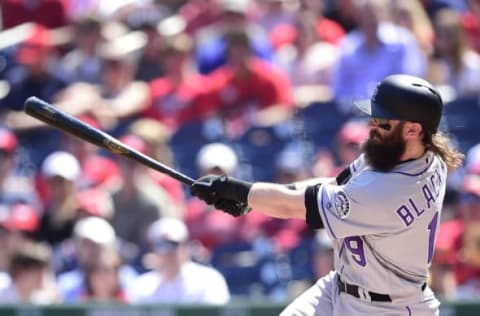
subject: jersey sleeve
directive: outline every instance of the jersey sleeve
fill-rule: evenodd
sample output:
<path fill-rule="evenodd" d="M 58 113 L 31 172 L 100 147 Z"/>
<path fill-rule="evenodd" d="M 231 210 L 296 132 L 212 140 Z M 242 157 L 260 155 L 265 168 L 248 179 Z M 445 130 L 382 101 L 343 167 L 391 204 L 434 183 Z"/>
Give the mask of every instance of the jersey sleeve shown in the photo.
<path fill-rule="evenodd" d="M 359 236 L 369 234 L 377 234 L 395 231 L 403 228 L 402 223 L 396 214 L 396 208 L 401 198 L 394 194 L 396 189 L 394 185 L 389 185 L 389 179 L 387 175 L 382 175 L 378 176 L 378 173 L 370 171 L 365 171 L 353 178 L 344 185 L 330 185 L 326 184 L 319 186 L 316 197 L 317 205 L 317 210 L 324 225 L 331 238 L 336 239 L 351 236 Z"/>
<path fill-rule="evenodd" d="M 338 185 L 342 185 L 347 183 L 353 175 L 357 173 L 362 169 L 365 164 L 365 160 L 363 155 L 361 155 L 354 161 L 339 173 L 336 178 L 336 182 Z"/>

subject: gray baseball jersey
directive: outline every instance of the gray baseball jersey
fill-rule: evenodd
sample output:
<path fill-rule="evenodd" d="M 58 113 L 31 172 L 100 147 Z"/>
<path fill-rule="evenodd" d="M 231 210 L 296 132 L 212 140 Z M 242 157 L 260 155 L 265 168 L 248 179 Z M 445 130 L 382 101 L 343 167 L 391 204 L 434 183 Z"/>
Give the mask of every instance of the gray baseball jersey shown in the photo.
<path fill-rule="evenodd" d="M 345 184 L 339 186 L 331 185 L 321 185 L 317 194 L 319 213 L 330 237 L 334 240 L 334 246 L 337 256 L 335 267 L 345 281 L 355 284 L 375 292 L 388 293 L 394 296 L 404 296 L 419 289 L 426 281 L 429 266 L 431 262 L 446 187 L 447 167 L 441 159 L 429 151 L 422 158 L 398 164 L 392 171 L 385 173 L 374 171 L 366 162 L 363 154 L 349 166 L 351 176 Z"/>
<path fill-rule="evenodd" d="M 408 303 L 409 299 L 418 294 L 427 278 L 428 268 L 432 260 L 434 247 L 446 186 L 447 166 L 438 156 L 429 151 L 422 158 L 401 163 L 389 172 L 379 172 L 374 170 L 367 164 L 363 155 L 350 165 L 348 178 L 341 185 L 332 185 L 324 184 L 317 186 L 315 207 L 310 207 L 307 203 L 307 220 L 311 226 L 316 217 L 322 222 L 334 244 L 335 258 L 335 269 L 344 281 L 372 292 L 389 294 L 395 301 Z M 312 209 L 319 213 L 311 215 Z"/>

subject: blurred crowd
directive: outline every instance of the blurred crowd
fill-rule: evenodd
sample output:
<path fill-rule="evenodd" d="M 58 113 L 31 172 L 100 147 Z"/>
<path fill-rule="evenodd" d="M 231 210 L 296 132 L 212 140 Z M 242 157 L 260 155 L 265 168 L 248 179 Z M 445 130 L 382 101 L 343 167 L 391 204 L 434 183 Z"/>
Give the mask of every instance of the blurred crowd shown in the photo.
<path fill-rule="evenodd" d="M 242 218 L 233 218 L 190 196 L 186 187 L 167 176 L 121 156 L 115 155 L 46 125 L 22 112 L 24 101 L 33 95 L 116 137 L 129 146 L 193 177 L 213 173 L 239 176 L 247 180 L 289 183 L 312 177 L 334 176 L 358 156 L 363 141 L 368 137 L 367 122 L 354 112 L 352 100 L 370 97 L 378 81 L 391 74 L 404 73 L 424 77 L 439 89 L 448 109 L 460 108 L 459 102 L 473 109 L 480 108 L 480 0 L 118 0 L 1 0 L 0 5 L 0 267 L 0 303 L 81 303 L 90 302 L 222 304 L 242 298 L 284 302 L 304 290 L 333 267 L 333 251 L 325 231 L 310 231 L 303 221 L 270 219 L 254 211 Z M 460 148 L 468 155 L 465 166 L 451 175 L 429 284 L 441 299 L 480 298 L 480 133 L 468 111 L 454 115 L 442 125 L 445 132 L 470 131 L 457 137 Z"/>

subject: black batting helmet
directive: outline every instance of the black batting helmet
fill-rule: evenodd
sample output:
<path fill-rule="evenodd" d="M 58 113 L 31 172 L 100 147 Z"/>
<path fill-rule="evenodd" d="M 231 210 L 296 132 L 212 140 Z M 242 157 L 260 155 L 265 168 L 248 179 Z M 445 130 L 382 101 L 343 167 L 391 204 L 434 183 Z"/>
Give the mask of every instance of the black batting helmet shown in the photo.
<path fill-rule="evenodd" d="M 371 99 L 354 102 L 355 106 L 363 112 L 372 117 L 379 118 L 409 121 L 421 123 L 424 129 L 433 134 L 436 133 L 442 113 L 443 103 L 440 95 L 431 84 L 423 79 L 413 76 L 401 74 L 388 76 L 378 84 L 376 89 Z"/>

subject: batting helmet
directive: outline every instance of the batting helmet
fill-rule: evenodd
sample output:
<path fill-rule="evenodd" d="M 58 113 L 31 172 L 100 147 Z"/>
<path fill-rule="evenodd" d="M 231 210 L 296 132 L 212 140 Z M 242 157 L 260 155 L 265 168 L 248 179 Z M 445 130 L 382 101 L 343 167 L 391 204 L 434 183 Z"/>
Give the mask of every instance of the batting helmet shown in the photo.
<path fill-rule="evenodd" d="M 423 128 L 433 134 L 436 133 L 442 113 L 443 103 L 440 95 L 430 83 L 420 78 L 408 75 L 399 74 L 388 76 L 378 84 L 376 89 L 371 99 L 353 102 L 358 109 L 372 117 L 379 118 L 400 120 L 418 122 L 422 124 Z"/>

